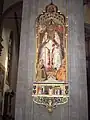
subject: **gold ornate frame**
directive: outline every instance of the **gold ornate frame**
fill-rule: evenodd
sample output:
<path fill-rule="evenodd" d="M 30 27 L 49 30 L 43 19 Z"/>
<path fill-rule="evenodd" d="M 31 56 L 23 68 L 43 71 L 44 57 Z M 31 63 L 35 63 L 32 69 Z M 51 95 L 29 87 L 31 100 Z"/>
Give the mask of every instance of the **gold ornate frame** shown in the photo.
<path fill-rule="evenodd" d="M 47 5 L 44 12 L 37 17 L 36 22 L 36 74 L 36 79 L 33 84 L 33 90 L 32 97 L 33 95 L 33 100 L 35 103 L 45 105 L 48 109 L 49 112 L 52 112 L 54 107 L 55 108 L 58 105 L 67 103 L 69 95 L 68 89 L 68 85 L 67 68 L 67 32 L 68 28 L 67 21 L 67 17 L 66 17 L 61 13 L 58 10 L 57 6 L 52 3 L 48 5 Z M 59 68 L 57 67 L 53 67 L 54 62 L 52 62 L 53 57 L 49 58 L 48 61 L 49 61 L 48 64 L 47 71 L 46 68 L 43 66 L 46 66 L 42 63 L 41 58 L 41 52 L 43 48 L 49 41 L 52 41 L 53 45 L 57 47 L 52 47 L 54 48 L 61 51 L 60 56 L 61 54 L 61 63 Z M 43 94 L 42 91 L 44 90 L 39 90 L 37 89 L 42 89 L 46 90 L 47 88 L 47 94 L 45 90 Z M 55 40 L 59 39 L 60 40 L 60 44 Z M 50 53 L 51 52 L 48 52 L 48 56 L 51 56 Z M 47 38 L 44 40 L 45 33 Z M 58 94 L 57 96 L 57 91 L 59 91 Z M 56 39 L 57 35 L 59 37 Z M 40 92 L 37 92 L 38 91 Z M 55 92 L 52 92 L 53 91 Z"/>

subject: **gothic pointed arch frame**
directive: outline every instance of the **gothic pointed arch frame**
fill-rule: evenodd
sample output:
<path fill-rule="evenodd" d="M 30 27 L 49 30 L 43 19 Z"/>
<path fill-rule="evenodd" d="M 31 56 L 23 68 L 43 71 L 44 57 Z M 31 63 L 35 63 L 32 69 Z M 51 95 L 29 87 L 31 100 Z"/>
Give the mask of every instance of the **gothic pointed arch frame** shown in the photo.
<path fill-rule="evenodd" d="M 58 11 L 58 7 L 52 3 L 48 5 L 47 5 L 44 12 L 37 17 L 36 22 L 36 59 L 35 72 L 36 78 L 33 82 L 33 90 L 32 97 L 33 95 L 33 100 L 35 103 L 44 105 L 47 107 L 49 112 L 52 112 L 54 107 L 58 106 L 56 105 L 64 104 L 68 102 L 68 96 L 69 98 L 68 92 L 69 94 L 68 89 L 67 64 L 67 24 L 67 17 L 65 17 L 62 13 Z"/>

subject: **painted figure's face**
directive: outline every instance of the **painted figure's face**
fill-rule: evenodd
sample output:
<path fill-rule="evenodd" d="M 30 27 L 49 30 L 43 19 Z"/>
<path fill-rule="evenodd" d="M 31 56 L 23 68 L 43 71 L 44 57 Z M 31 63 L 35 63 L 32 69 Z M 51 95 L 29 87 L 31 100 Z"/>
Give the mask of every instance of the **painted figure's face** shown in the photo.
<path fill-rule="evenodd" d="M 42 58 L 39 62 L 40 65 L 43 65 L 43 61 Z"/>

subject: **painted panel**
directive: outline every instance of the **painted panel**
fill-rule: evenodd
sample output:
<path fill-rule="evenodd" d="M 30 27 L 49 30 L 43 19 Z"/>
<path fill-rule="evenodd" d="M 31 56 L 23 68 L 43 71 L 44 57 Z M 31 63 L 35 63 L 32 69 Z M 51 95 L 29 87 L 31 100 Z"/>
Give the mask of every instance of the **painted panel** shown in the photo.
<path fill-rule="evenodd" d="M 49 112 L 52 112 L 52 109 L 56 106 L 61 104 L 65 104 L 68 100 L 69 95 L 68 94 L 68 84 L 67 73 L 68 75 L 67 68 L 67 25 L 67 20 L 65 16 L 61 13 L 58 10 L 57 6 L 52 3 L 48 5 L 47 5 L 44 12 L 37 17 L 36 22 L 36 64 L 35 66 L 36 70 L 35 72 L 36 78 L 33 84 L 33 90 L 32 97 L 33 95 L 33 100 L 35 103 L 44 105 L 48 108 Z"/>

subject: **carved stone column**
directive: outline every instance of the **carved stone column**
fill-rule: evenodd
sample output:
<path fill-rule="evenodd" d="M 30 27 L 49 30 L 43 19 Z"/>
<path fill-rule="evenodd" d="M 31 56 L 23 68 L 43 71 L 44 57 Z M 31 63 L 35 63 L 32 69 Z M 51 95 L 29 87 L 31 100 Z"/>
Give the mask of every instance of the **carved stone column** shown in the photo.
<path fill-rule="evenodd" d="M 1 37 L 1 22 L 3 9 L 4 0 L 1 0 L 0 3 L 0 57 L 1 55 L 2 49 L 3 47 L 1 43 L 3 40 Z"/>
<path fill-rule="evenodd" d="M 4 40 L 1 38 L 1 35 L 0 37 L 0 57 L 1 55 L 1 54 L 3 47 L 1 42 Z"/>

